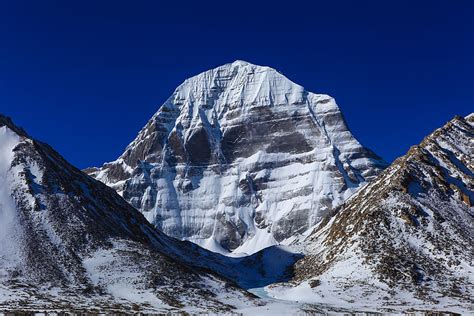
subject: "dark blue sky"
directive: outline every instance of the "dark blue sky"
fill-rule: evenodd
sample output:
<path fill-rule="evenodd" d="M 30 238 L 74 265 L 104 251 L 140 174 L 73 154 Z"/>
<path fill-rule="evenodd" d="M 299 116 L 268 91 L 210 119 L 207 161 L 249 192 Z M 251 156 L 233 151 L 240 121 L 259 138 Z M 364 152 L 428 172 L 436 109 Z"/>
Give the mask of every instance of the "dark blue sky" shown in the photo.
<path fill-rule="evenodd" d="M 466 115 L 474 109 L 474 1 L 256 1 L 152 1 L 15 1 L 0 1 L 0 112 L 10 116 L 36 138 L 48 142 L 73 163 L 82 168 L 115 159 L 162 103 L 184 79 L 207 69 L 239 59 L 275 68 L 310 91 L 329 94 L 336 98 L 355 136 L 364 144 L 389 161 L 403 154 L 426 135 L 456 115 Z"/>

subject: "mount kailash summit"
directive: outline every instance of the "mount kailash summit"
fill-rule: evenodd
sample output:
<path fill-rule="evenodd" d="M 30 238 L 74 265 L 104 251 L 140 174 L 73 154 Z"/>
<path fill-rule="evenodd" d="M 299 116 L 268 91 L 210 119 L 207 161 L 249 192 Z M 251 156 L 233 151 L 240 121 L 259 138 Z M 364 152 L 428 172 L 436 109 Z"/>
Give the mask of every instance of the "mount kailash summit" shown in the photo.
<path fill-rule="evenodd" d="M 225 254 L 230 252 L 250 254 L 274 244 L 287 244 L 297 236 L 305 233 L 364 184 L 374 178 L 387 165 L 384 161 L 357 141 L 351 133 L 334 99 L 327 95 L 311 93 L 291 81 L 273 68 L 254 65 L 241 60 L 199 74 L 183 82 L 164 103 L 117 160 L 98 168 L 88 168 L 85 172 L 114 188 L 132 205 L 142 212 L 147 219 L 161 231 L 176 238 L 189 240 L 211 250 Z"/>

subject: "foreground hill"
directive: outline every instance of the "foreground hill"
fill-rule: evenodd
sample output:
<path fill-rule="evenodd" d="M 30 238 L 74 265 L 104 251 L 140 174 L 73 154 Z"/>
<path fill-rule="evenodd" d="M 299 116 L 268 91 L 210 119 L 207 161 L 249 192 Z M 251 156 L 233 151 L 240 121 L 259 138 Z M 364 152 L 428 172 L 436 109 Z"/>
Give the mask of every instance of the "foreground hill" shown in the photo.
<path fill-rule="evenodd" d="M 308 255 L 296 264 L 296 275 L 293 285 L 276 286 L 269 290 L 273 297 L 299 300 L 305 302 L 323 302 L 355 309 L 399 310 L 418 309 L 461 311 L 466 312 L 473 309 L 474 270 L 473 266 L 474 238 L 474 114 L 466 118 L 457 117 L 425 138 L 418 146 L 413 146 L 406 155 L 398 159 L 377 178 L 359 191 L 316 228 L 306 241 Z"/>
<path fill-rule="evenodd" d="M 50 147 L 29 137 L 26 132 L 14 125 L 10 119 L 0 115 L 0 310 L 82 310 L 95 311 L 142 310 L 152 312 L 185 311 L 190 312 L 222 312 L 244 307 L 253 307 L 255 299 L 245 291 L 237 289 L 232 283 L 203 270 L 184 263 L 195 260 L 187 250 L 189 245 L 174 240 L 155 230 L 142 215 L 121 198 L 114 190 L 82 173 L 68 163 Z M 205 251 L 193 248 L 197 256 Z M 179 256 L 185 253 L 189 256 L 179 261 Z"/>

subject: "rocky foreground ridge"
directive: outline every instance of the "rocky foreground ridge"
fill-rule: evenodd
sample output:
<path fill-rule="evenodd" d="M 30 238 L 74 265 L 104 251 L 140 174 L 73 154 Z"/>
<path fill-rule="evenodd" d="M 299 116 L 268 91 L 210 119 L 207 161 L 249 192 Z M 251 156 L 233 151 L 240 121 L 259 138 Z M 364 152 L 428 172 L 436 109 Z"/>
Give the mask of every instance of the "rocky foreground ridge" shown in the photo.
<path fill-rule="evenodd" d="M 288 291 L 302 290 L 313 302 L 324 301 L 324 296 L 342 306 L 349 304 L 362 308 L 371 306 L 379 309 L 404 306 L 442 309 L 448 310 L 454 306 L 464 306 L 464 311 L 471 310 L 474 305 L 472 299 L 474 279 L 473 259 L 474 223 L 474 114 L 464 118 L 458 116 L 425 138 L 419 145 L 413 147 L 370 183 L 361 189 L 316 227 L 307 240 L 307 256 L 297 263 L 294 282 L 297 286 Z"/>

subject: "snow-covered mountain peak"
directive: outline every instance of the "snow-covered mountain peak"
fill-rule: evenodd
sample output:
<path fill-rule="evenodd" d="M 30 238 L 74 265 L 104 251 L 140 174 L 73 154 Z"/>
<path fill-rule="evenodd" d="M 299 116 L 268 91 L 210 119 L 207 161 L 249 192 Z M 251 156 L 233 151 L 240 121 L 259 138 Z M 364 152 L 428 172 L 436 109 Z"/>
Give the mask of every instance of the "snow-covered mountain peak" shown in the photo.
<path fill-rule="evenodd" d="M 294 83 L 273 68 L 251 64 L 240 60 L 233 63 L 226 64 L 204 72 L 188 79 L 178 87 L 169 102 L 179 106 L 181 110 L 188 110 L 192 107 L 200 108 L 205 111 L 211 109 L 220 116 L 229 106 L 235 105 L 248 107 L 265 106 L 273 106 L 298 103 L 303 103 L 304 96 L 306 92 L 302 87 Z M 194 115 L 198 111 L 192 111 Z"/>
<path fill-rule="evenodd" d="M 233 251 L 251 253 L 299 234 L 320 220 L 324 214 L 342 202 L 362 184 L 374 177 L 386 165 L 384 161 L 360 144 L 351 133 L 334 99 L 326 95 L 310 93 L 274 69 L 237 61 L 207 71 L 185 80 L 159 109 L 117 160 L 100 168 L 89 168 L 86 172 L 114 188 L 129 202 L 144 213 L 147 218 L 160 229 L 171 236 L 191 240 L 211 249 L 222 252 Z"/>
<path fill-rule="evenodd" d="M 236 65 L 243 66 L 252 65 L 252 64 L 246 61 L 242 60 L 236 60 L 231 64 Z"/>

